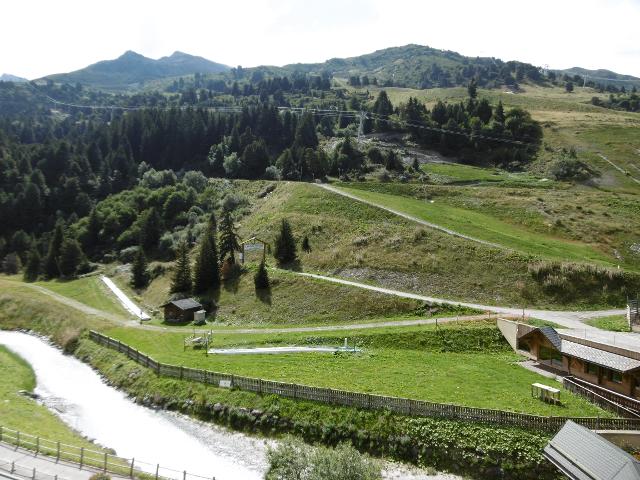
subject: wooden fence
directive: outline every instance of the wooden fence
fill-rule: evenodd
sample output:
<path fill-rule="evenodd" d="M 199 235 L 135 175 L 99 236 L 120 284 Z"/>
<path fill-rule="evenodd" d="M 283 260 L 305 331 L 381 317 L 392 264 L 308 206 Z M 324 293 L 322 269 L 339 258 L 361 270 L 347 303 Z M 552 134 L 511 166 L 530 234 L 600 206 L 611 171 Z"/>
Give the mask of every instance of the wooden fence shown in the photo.
<path fill-rule="evenodd" d="M 292 399 L 315 401 L 335 405 L 378 410 L 384 409 L 400 414 L 487 423 L 502 426 L 511 426 L 553 432 L 557 432 L 569 419 L 590 429 L 615 430 L 640 430 L 640 419 L 587 417 L 551 417 L 480 408 L 469 407 L 387 396 L 347 391 L 260 379 L 160 363 L 126 344 L 91 330 L 90 338 L 97 343 L 122 353 L 139 364 L 153 370 L 157 375 L 190 380 L 211 385 L 229 387 L 264 394 L 274 394 Z"/>

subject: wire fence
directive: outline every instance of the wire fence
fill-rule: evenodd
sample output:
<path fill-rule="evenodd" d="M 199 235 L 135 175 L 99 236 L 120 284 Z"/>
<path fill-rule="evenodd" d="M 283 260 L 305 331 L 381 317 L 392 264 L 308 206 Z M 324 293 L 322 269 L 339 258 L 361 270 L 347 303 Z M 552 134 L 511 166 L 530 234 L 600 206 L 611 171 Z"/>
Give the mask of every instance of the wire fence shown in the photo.
<path fill-rule="evenodd" d="M 5 427 L 0 425 L 0 442 L 9 445 L 34 452 L 36 456 L 42 455 L 57 463 L 63 461 L 70 462 L 78 466 L 80 470 L 84 468 L 116 475 L 121 477 L 138 478 L 144 480 L 216 480 L 214 476 L 206 476 L 194 474 L 186 471 L 166 467 L 156 463 L 151 463 L 132 458 L 123 458 L 105 451 L 99 451 L 47 439 L 27 433 Z"/>
<path fill-rule="evenodd" d="M 122 353 L 137 363 L 154 371 L 157 375 L 194 381 L 225 388 L 233 388 L 263 394 L 274 394 L 293 399 L 315 401 L 328 404 L 374 410 L 385 410 L 406 415 L 430 417 L 477 422 L 497 425 L 518 427 L 533 430 L 542 430 L 554 433 L 558 431 L 569 419 L 590 429 L 640 430 L 640 418 L 580 417 L 541 416 L 500 410 L 470 407 L 356 392 L 266 380 L 161 363 L 120 341 L 91 330 L 90 338 L 97 343 Z"/>

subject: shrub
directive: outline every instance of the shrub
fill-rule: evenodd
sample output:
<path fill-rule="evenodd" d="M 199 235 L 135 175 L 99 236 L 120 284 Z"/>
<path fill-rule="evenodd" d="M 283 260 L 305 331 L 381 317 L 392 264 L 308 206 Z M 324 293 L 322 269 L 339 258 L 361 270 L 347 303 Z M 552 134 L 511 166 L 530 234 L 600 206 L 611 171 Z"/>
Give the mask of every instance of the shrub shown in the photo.
<path fill-rule="evenodd" d="M 622 303 L 626 300 L 627 294 L 632 294 L 640 289 L 640 275 L 615 269 L 601 267 L 593 265 L 543 261 L 528 265 L 528 271 L 544 292 L 562 301 L 577 300 L 605 303 Z"/>
<path fill-rule="evenodd" d="M 100 472 L 92 475 L 89 479 L 90 480 L 111 480 L 111 478 L 108 474 L 101 472 Z"/>
<path fill-rule="evenodd" d="M 343 443 L 332 449 L 321 447 L 313 448 L 299 441 L 287 439 L 274 449 L 268 451 L 269 468 L 265 477 L 265 480 L 377 480 L 382 478 L 379 464 L 368 457 L 359 453 L 354 447 Z"/>

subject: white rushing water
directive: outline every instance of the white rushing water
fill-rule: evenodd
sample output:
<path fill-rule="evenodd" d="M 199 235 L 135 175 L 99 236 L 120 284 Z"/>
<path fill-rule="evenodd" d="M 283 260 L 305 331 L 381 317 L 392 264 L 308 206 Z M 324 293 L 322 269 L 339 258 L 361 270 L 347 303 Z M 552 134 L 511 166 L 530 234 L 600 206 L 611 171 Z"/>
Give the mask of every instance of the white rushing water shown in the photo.
<path fill-rule="evenodd" d="M 138 460 L 150 463 L 144 469 L 155 472 L 155 464 L 180 471 L 185 470 L 190 473 L 217 480 L 236 479 L 261 479 L 266 469 L 266 447 L 264 441 L 226 430 L 173 413 L 157 411 L 135 404 L 121 392 L 105 384 L 90 367 L 73 357 L 65 355 L 42 339 L 24 333 L 0 331 L 0 343 L 24 358 L 32 367 L 36 374 L 37 384 L 35 391 L 46 405 L 59 414 L 63 421 L 84 435 L 107 447 L 114 448 L 119 456 Z M 168 475 L 167 470 L 161 469 L 161 475 Z M 182 474 L 175 473 L 176 477 L 182 478 Z"/>
<path fill-rule="evenodd" d="M 63 355 L 61 351 L 40 338 L 25 333 L 0 330 L 0 343 L 25 359 L 33 367 L 37 382 L 35 392 L 46 406 L 59 415 L 66 424 L 103 446 L 115 449 L 118 457 L 135 458 L 135 465 L 151 473 L 155 473 L 155 464 L 161 464 L 160 475 L 182 480 L 182 470 L 210 479 L 221 480 L 235 479 L 247 480 L 262 479 L 267 468 L 266 456 L 267 442 L 228 430 L 175 413 L 152 409 L 135 404 L 121 392 L 105 384 L 94 370 L 74 357 Z M 437 474 L 403 465 L 383 462 L 383 476 L 384 480 L 461 480 L 459 476 Z M 195 480 L 190 475 L 187 480 Z"/>

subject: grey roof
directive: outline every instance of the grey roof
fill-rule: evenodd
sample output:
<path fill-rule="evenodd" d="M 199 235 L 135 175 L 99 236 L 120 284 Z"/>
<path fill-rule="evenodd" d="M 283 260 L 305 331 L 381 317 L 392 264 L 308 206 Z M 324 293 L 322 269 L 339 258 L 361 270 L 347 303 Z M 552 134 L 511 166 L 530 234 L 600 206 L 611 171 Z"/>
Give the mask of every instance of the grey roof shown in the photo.
<path fill-rule="evenodd" d="M 640 361 L 627 357 L 595 348 L 565 340 L 562 340 L 561 349 L 561 353 L 612 369 L 617 371 L 624 372 L 640 368 Z"/>
<path fill-rule="evenodd" d="M 189 310 L 197 308 L 202 308 L 202 305 L 190 297 L 186 299 L 174 300 L 167 303 L 163 306 L 171 304 L 182 310 Z"/>
<path fill-rule="evenodd" d="M 537 329 L 553 344 L 556 349 L 560 350 L 562 341 L 556 330 L 552 327 L 548 326 L 544 326 Z"/>
<path fill-rule="evenodd" d="M 561 339 L 555 329 L 547 326 L 548 327 L 538 327 L 519 338 L 524 338 L 538 332 L 548 339 L 551 344 L 560 352 L 565 355 L 576 358 L 608 368 L 621 372 L 626 372 L 640 368 L 640 360 L 613 353 L 600 349 Z"/>
<path fill-rule="evenodd" d="M 567 421 L 563 427 L 548 444 L 544 449 L 544 456 L 570 479 L 581 480 L 640 480 L 640 463 L 633 457 L 594 432 L 571 421 Z"/>

